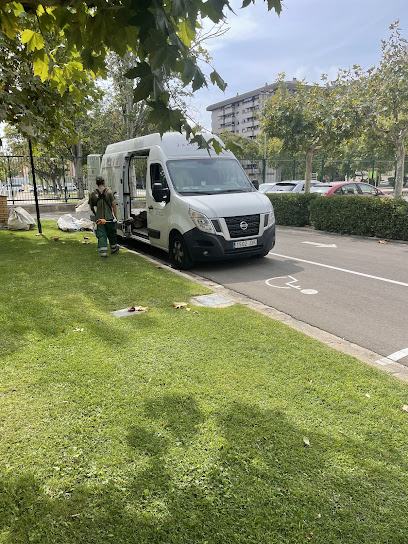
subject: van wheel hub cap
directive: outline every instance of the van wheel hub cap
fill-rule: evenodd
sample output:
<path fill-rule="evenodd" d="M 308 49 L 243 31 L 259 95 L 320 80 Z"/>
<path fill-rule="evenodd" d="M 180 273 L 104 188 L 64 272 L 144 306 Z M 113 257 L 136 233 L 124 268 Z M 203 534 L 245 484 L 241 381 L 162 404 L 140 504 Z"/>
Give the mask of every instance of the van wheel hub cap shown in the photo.
<path fill-rule="evenodd" d="M 177 240 L 174 244 L 173 249 L 174 257 L 177 262 L 181 263 L 183 260 L 184 254 L 182 246 L 180 242 L 178 241 Z"/>

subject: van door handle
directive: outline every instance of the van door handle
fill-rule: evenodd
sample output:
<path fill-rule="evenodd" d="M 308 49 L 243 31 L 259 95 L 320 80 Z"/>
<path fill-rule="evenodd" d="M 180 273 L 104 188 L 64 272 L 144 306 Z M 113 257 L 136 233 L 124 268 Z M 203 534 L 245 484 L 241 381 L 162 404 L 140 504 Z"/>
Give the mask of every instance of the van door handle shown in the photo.
<path fill-rule="evenodd" d="M 150 210 L 153 210 L 154 209 L 152 205 L 148 206 L 149 211 Z"/>

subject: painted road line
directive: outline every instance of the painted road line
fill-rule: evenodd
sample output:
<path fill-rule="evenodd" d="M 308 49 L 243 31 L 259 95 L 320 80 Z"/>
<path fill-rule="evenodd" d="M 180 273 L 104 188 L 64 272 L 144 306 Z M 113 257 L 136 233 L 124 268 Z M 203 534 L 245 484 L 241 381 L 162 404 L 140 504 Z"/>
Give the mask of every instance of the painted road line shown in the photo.
<path fill-rule="evenodd" d="M 395 352 L 387 357 L 382 358 L 377 361 L 376 362 L 384 366 L 391 363 L 396 362 L 408 355 L 408 348 L 406 348 Z"/>
<path fill-rule="evenodd" d="M 268 254 L 296 261 L 314 265 L 351 274 L 360 276 L 385 282 L 403 286 L 408 287 L 408 283 L 402 282 L 368 274 L 346 269 L 334 266 L 302 259 L 285 255 L 279 254 L 272 252 Z"/>
<path fill-rule="evenodd" d="M 312 289 L 303 289 L 298 285 L 293 285 L 299 281 L 289 274 L 288 276 L 284 276 L 276 277 L 265 280 L 265 284 L 271 287 L 282 289 L 286 289 L 293 288 L 300 291 L 303 294 L 317 294 L 319 291 Z M 285 282 L 285 285 L 276 285 L 270 282 L 277 280 L 287 279 L 289 277 L 291 281 Z"/>
<path fill-rule="evenodd" d="M 336 244 L 326 244 L 314 242 L 306 241 L 303 242 L 303 244 L 308 244 L 316 246 L 320 248 L 320 247 L 329 248 L 337 248 Z"/>

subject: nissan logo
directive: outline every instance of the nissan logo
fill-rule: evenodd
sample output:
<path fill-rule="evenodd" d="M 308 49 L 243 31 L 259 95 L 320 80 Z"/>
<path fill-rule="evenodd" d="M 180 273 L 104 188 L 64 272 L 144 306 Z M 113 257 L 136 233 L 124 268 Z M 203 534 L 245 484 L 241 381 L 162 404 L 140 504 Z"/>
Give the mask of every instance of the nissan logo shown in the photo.
<path fill-rule="evenodd" d="M 243 230 L 247 230 L 248 226 L 248 225 L 245 221 L 241 221 L 240 226 L 241 229 Z"/>

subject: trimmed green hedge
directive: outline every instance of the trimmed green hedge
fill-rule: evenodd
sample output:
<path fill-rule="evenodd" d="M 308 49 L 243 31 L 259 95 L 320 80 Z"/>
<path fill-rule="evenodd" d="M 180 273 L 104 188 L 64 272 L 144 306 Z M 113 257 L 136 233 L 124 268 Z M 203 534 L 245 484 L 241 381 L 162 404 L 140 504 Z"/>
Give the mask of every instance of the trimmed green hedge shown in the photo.
<path fill-rule="evenodd" d="M 408 202 L 402 199 L 395 200 L 386 198 L 381 198 L 354 196 L 342 196 L 324 197 L 314 194 L 305 195 L 275 194 L 268 194 L 274 207 L 277 225 L 304 226 L 311 225 L 320 230 L 331 232 L 400 240 L 408 240 Z"/>
<path fill-rule="evenodd" d="M 300 227 L 310 225 L 310 204 L 319 197 L 319 195 L 313 194 L 287 194 L 289 193 L 279 194 L 272 193 L 267 195 L 271 201 L 274 209 L 276 221 L 278 225 L 296 226 Z"/>
<path fill-rule="evenodd" d="M 395 200 L 386 198 L 365 197 L 357 196 L 336 196 L 332 197 L 322 197 L 314 201 L 310 208 L 310 222 L 316 229 L 345 234 L 351 234 L 399 240 L 408 240 L 408 202 L 402 199 Z"/>

